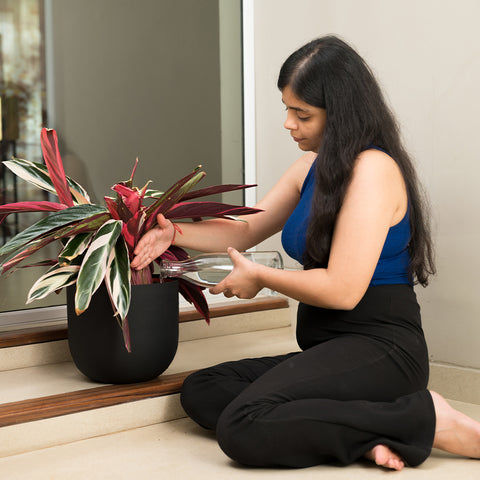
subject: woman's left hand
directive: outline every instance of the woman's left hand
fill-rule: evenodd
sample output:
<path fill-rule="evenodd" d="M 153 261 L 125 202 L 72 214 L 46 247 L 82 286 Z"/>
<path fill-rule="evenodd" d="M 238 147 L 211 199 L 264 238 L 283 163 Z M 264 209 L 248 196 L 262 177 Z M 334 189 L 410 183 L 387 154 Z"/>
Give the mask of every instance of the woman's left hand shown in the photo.
<path fill-rule="evenodd" d="M 258 280 L 257 271 L 261 266 L 247 259 L 239 253 L 236 249 L 229 247 L 227 251 L 233 263 L 234 268 L 231 273 L 215 286 L 209 289 L 210 293 L 215 294 L 223 293 L 227 297 L 235 296 L 244 299 L 253 298 L 263 287 Z"/>

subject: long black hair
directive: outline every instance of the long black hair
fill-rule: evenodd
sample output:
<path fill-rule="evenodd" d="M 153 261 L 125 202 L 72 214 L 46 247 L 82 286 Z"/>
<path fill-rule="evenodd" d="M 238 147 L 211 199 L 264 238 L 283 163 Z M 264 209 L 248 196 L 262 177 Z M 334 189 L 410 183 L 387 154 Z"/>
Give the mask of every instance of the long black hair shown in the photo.
<path fill-rule="evenodd" d="M 402 173 L 407 188 L 410 211 L 411 239 L 409 245 L 411 278 L 414 282 L 426 286 L 429 275 L 435 273 L 434 257 L 426 201 L 411 160 L 402 144 L 398 126 L 369 67 L 353 48 L 335 36 L 327 36 L 312 41 L 291 54 L 281 68 L 277 84 L 281 91 L 288 85 L 297 97 L 309 104 L 326 110 L 327 120 L 316 163 L 316 183 L 307 235 L 307 243 L 304 261 L 305 268 L 327 267 L 334 225 L 352 175 L 355 160 L 362 151 L 373 145 L 386 151 L 397 163 Z"/>

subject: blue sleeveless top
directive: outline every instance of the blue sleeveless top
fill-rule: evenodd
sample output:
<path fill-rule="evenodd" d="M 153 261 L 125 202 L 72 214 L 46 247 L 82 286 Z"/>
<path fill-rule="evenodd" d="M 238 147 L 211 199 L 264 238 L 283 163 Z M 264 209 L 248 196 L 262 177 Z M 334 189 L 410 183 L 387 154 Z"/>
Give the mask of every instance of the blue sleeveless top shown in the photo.
<path fill-rule="evenodd" d="M 370 285 L 413 284 L 408 272 L 410 260 L 408 249 L 411 233 L 408 209 L 404 217 L 400 222 L 389 229 L 381 254 L 372 278 Z M 306 245 L 306 235 L 315 185 L 315 161 L 311 167 L 304 181 L 301 191 L 299 202 L 283 228 L 281 240 L 283 247 L 288 255 L 302 264 Z"/>

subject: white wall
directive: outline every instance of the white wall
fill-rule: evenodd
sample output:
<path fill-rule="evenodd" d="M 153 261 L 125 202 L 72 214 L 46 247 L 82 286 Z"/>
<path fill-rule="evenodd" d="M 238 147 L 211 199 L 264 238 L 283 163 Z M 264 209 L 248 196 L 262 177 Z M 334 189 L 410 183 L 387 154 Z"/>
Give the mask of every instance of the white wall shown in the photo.
<path fill-rule="evenodd" d="M 361 0 L 255 0 L 255 38 L 257 167 L 258 197 L 262 197 L 286 168 L 300 153 L 283 128 L 284 112 L 276 86 L 276 76 L 283 61 L 294 50 L 311 39 L 329 33 L 338 34 L 354 46 L 375 71 L 400 122 L 407 147 L 416 160 L 419 172 L 432 201 L 439 273 L 427 289 L 417 288 L 423 311 L 424 326 L 432 360 L 480 369 L 480 295 L 477 277 L 480 270 L 480 238 L 478 182 L 480 178 L 480 155 L 477 143 L 480 128 L 480 38 L 478 31 L 480 4 L 477 0 L 442 1 L 436 0 Z M 279 248 L 279 236 L 265 244 L 265 248 Z"/>

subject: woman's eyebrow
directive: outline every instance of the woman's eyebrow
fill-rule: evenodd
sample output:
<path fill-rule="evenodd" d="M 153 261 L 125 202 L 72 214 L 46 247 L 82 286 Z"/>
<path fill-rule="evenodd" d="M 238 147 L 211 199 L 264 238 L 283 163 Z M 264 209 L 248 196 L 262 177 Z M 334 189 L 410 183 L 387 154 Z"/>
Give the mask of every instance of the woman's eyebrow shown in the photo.
<path fill-rule="evenodd" d="M 307 113 L 309 113 L 309 111 L 305 109 L 299 108 L 301 107 L 287 106 L 286 104 L 282 98 L 282 103 L 288 107 L 287 108 L 297 111 Z"/>

